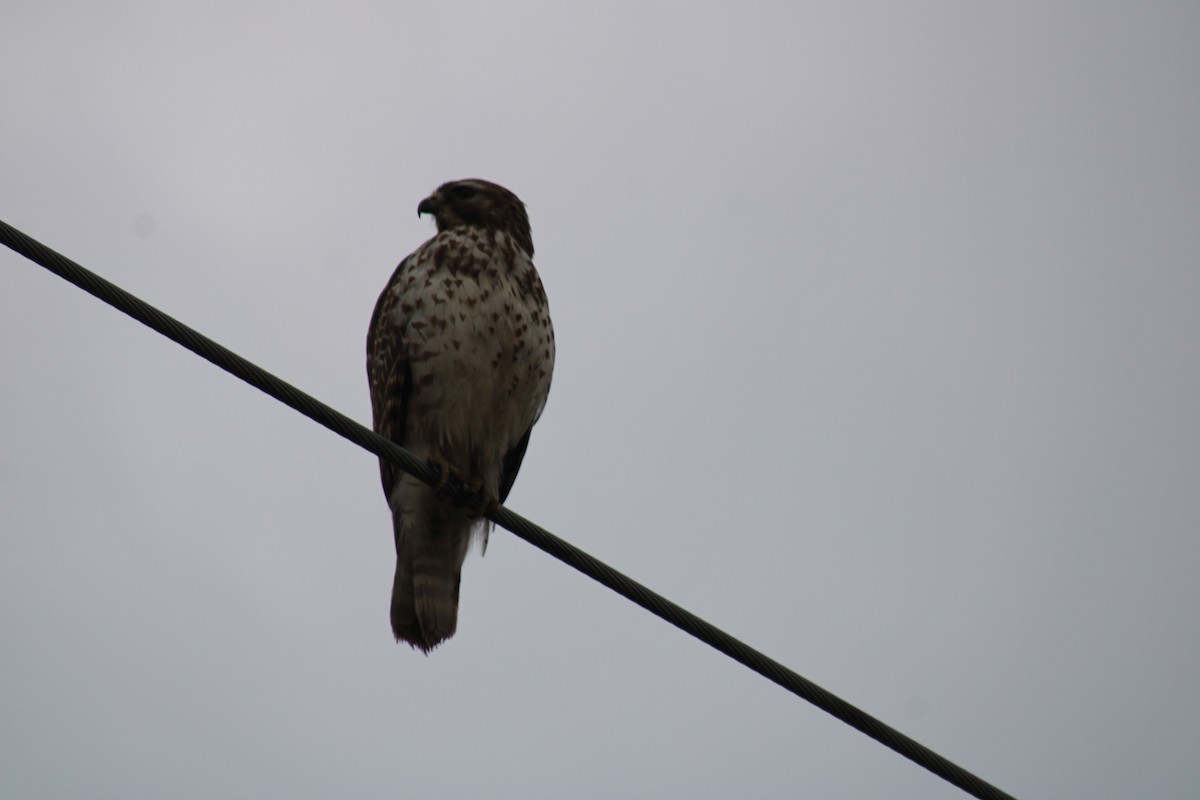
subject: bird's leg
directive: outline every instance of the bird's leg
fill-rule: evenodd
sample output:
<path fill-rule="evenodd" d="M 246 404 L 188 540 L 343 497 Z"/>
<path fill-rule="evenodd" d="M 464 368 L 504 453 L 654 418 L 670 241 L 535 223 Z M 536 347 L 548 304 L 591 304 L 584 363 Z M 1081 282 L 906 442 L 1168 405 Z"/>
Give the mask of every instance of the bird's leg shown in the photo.
<path fill-rule="evenodd" d="M 496 497 L 485 491 L 483 478 L 475 478 L 469 485 L 473 501 L 468 507 L 468 511 L 473 518 L 479 518 L 488 517 L 499 509 L 500 505 Z"/>
<path fill-rule="evenodd" d="M 437 474 L 437 479 L 432 488 L 438 498 L 444 500 L 454 500 L 455 491 L 465 489 L 465 502 L 455 504 L 464 506 L 473 518 L 486 517 L 500 507 L 496 498 L 485 491 L 483 478 L 468 480 L 443 457 L 437 453 L 427 458 L 427 462 Z"/>
<path fill-rule="evenodd" d="M 461 476 L 449 463 L 446 459 L 439 454 L 434 454 L 427 459 L 427 463 L 437 474 L 437 478 L 432 488 L 436 496 L 443 499 L 447 497 L 450 482 L 452 475 L 460 485 L 466 485 Z"/>

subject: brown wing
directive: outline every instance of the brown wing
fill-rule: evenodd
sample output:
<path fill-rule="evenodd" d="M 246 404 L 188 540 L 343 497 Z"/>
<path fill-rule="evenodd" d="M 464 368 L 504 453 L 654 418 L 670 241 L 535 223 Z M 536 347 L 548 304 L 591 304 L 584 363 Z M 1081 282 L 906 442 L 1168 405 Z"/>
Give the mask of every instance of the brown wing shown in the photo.
<path fill-rule="evenodd" d="M 398 324 L 393 313 L 399 300 L 393 289 L 410 259 L 406 258 L 395 270 L 375 306 L 369 328 L 367 343 L 367 367 L 373 416 L 373 429 L 380 435 L 403 447 L 409 396 L 412 386 L 412 377 L 404 334 L 404 324 Z M 389 494 L 400 472 L 397 467 L 381 459 L 380 464 L 382 484 L 385 494 Z"/>
<path fill-rule="evenodd" d="M 504 457 L 499 486 L 499 502 L 503 503 L 511 490 L 525 454 L 532 430 L 532 426 L 521 438 L 514 447 L 509 450 Z"/>

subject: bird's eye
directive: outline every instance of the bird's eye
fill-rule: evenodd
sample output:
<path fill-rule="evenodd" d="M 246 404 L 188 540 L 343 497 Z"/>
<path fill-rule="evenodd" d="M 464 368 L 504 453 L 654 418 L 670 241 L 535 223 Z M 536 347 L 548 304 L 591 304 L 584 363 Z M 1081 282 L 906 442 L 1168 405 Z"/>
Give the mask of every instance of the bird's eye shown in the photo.
<path fill-rule="evenodd" d="M 474 197 L 477 191 L 472 187 L 468 186 L 457 186 L 452 189 L 452 193 L 456 200 L 468 200 Z"/>

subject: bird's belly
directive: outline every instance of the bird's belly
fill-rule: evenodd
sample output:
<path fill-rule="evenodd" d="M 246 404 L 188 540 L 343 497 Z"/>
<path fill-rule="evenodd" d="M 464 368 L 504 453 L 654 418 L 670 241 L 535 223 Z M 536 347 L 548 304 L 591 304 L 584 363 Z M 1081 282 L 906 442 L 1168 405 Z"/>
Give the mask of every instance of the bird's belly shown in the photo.
<path fill-rule="evenodd" d="M 544 405 L 549 386 L 549 366 L 553 360 L 553 342 L 548 323 L 531 325 L 530 310 L 509 291 L 491 291 L 488 298 L 469 305 L 463 302 L 437 304 L 418 327 L 426 335 L 413 338 L 420 343 L 409 353 L 413 384 L 410 396 L 409 420 L 421 420 L 421 430 L 409 430 L 413 440 L 441 450 L 442 456 L 498 465 L 505 454 L 533 424 Z"/>

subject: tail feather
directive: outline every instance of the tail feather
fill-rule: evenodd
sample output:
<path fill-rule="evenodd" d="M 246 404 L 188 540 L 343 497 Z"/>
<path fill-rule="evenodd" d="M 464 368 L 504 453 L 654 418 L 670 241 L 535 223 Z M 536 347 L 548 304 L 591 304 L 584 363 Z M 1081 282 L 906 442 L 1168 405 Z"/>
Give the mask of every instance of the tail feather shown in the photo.
<path fill-rule="evenodd" d="M 455 634 L 461 577 L 461 566 L 454 566 L 434 558 L 414 559 L 413 586 L 417 619 L 427 644 L 431 647 Z"/>
<path fill-rule="evenodd" d="M 391 624 L 395 638 L 427 653 L 455 633 L 456 628 L 462 561 L 460 556 L 453 554 L 448 558 L 444 555 L 398 557 L 394 582 L 391 607 Z"/>
<path fill-rule="evenodd" d="M 454 634 L 456 629 L 461 571 L 476 522 L 463 511 L 440 503 L 429 488 L 405 475 L 389 498 L 392 509 L 397 559 L 390 611 L 392 629 L 396 639 L 405 642 L 426 653 Z"/>
<path fill-rule="evenodd" d="M 417 618 L 413 585 L 413 572 L 410 560 L 401 555 L 397 560 L 391 601 L 390 618 L 395 639 L 419 647 L 427 652 L 428 648 L 423 645 L 424 641 Z"/>

